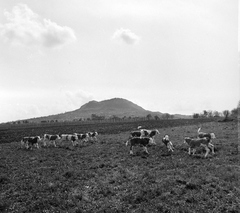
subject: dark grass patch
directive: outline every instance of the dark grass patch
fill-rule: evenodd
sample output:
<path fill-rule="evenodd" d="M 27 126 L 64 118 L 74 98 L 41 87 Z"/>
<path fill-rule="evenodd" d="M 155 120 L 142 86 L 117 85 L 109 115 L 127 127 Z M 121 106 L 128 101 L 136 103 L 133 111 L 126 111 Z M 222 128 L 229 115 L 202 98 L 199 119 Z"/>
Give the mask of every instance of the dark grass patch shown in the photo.
<path fill-rule="evenodd" d="M 98 142 L 69 148 L 59 147 L 50 147 L 29 151 L 17 149 L 17 143 L 7 144 L 2 144 L 1 166 L 0 185 L 1 189 L 0 198 L 0 211 L 11 212 L 64 212 L 185 212 L 237 212 L 239 205 L 239 156 L 231 154 L 234 149 L 233 144 L 237 139 L 235 134 L 231 135 L 229 131 L 235 131 L 236 127 L 224 129 L 229 123 L 203 123 L 203 129 L 213 129 L 217 136 L 215 147 L 219 150 L 216 155 L 211 155 L 207 159 L 203 158 L 205 152 L 200 152 L 197 157 L 189 156 L 187 147 L 183 143 L 184 134 L 195 135 L 198 125 L 193 125 L 174 127 L 165 127 L 160 130 L 161 134 L 169 133 L 175 148 L 174 153 L 168 156 L 165 148 L 161 142 L 161 137 L 156 137 L 157 146 L 147 148 L 150 154 L 145 156 L 141 147 L 134 149 L 135 156 L 129 156 L 129 149 L 124 143 L 128 137 L 129 132 L 124 133 L 120 132 L 127 127 L 122 123 L 116 130 L 117 134 L 109 134 L 105 123 L 101 128 L 106 130 L 105 134 L 100 136 Z M 68 127 L 62 126 L 63 130 L 73 131 Z M 228 139 L 223 131 L 227 131 Z M 161 128 L 161 126 L 154 126 L 154 128 Z M 20 134 L 26 135 L 26 131 Z M 79 132 L 76 128 L 74 132 Z"/>
<path fill-rule="evenodd" d="M 6 184 L 10 182 L 10 179 L 8 177 L 4 176 L 0 176 L 0 186 L 2 184 Z"/>

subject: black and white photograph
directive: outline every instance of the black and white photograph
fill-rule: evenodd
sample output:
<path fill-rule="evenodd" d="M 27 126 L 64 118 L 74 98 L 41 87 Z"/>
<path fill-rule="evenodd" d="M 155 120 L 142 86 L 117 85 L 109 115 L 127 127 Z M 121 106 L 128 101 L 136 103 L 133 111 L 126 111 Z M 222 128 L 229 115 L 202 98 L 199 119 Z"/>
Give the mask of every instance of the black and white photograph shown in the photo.
<path fill-rule="evenodd" d="M 240 29 L 239 0 L 46 0 L 0 0 L 0 212 L 13 213 L 68 213 L 152 213 L 157 212 L 168 213 L 211 213 L 240 212 L 240 168 L 239 164 L 240 138 L 240 74 Z"/>

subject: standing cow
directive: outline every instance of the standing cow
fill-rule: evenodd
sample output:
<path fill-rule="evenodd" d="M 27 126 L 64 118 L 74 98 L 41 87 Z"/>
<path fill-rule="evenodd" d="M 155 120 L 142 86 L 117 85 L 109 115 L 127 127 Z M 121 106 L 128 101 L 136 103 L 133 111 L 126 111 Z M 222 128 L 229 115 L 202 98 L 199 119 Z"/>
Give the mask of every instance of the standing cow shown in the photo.
<path fill-rule="evenodd" d="M 70 141 L 74 147 L 75 146 L 76 146 L 78 138 L 79 137 L 75 134 L 62 134 L 61 137 L 61 142 L 64 141 Z"/>
<path fill-rule="evenodd" d="M 126 147 L 129 143 L 130 145 L 130 155 L 133 155 L 133 147 L 138 145 L 143 147 L 144 150 L 148 155 L 149 153 L 147 149 L 147 146 L 156 145 L 155 140 L 154 142 L 153 138 L 149 137 L 132 137 L 134 138 L 130 138 L 126 143 Z"/>
<path fill-rule="evenodd" d="M 162 139 L 162 141 L 167 148 L 169 153 L 170 151 L 173 152 L 174 150 L 174 148 L 172 142 L 171 143 L 170 139 L 169 135 L 166 134 Z"/>
<path fill-rule="evenodd" d="M 30 149 L 34 147 L 34 146 L 39 149 L 39 143 L 41 140 L 40 136 L 33 136 L 29 137 L 23 137 L 20 143 L 21 143 L 21 148 L 25 147 L 26 149 Z"/>
<path fill-rule="evenodd" d="M 60 135 L 56 135 L 44 134 L 43 139 L 43 144 L 46 148 L 47 142 L 50 143 L 51 143 L 55 146 L 53 147 L 56 147 L 56 141 L 60 140 L 61 139 Z"/>

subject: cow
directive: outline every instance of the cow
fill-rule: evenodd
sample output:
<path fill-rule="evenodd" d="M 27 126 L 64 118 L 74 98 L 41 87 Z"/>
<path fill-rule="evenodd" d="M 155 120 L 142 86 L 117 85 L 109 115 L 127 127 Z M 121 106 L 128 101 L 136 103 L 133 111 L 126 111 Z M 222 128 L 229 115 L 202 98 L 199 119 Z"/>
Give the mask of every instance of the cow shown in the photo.
<path fill-rule="evenodd" d="M 60 135 L 56 135 L 44 134 L 43 139 L 43 145 L 46 146 L 47 144 L 46 143 L 47 141 L 53 144 L 55 148 L 56 146 L 56 141 L 61 139 Z"/>
<path fill-rule="evenodd" d="M 195 138 L 185 137 L 184 142 L 188 144 L 189 148 L 188 154 L 191 155 L 191 150 L 194 156 L 195 153 L 197 148 L 200 147 L 204 147 L 206 151 L 205 155 L 204 157 L 206 158 L 210 151 L 209 147 L 213 148 L 212 149 L 212 153 L 214 154 L 214 146 L 210 143 L 210 139 L 206 137 L 202 138 Z"/>
<path fill-rule="evenodd" d="M 151 130 L 143 129 L 139 129 L 141 130 L 138 130 L 130 132 L 130 138 L 135 137 L 151 137 L 154 141 L 154 137 L 158 134 L 160 134 L 160 133 L 157 129 Z M 138 127 L 139 128 L 142 126 Z"/>
<path fill-rule="evenodd" d="M 141 137 L 150 137 L 154 139 L 154 138 L 157 134 L 161 134 L 160 133 L 157 129 L 152 130 L 142 129 L 140 130 L 141 134 Z"/>
<path fill-rule="evenodd" d="M 76 133 L 73 134 L 77 136 L 77 141 L 87 142 L 89 138 L 89 137 L 88 133 L 84 134 Z"/>
<path fill-rule="evenodd" d="M 91 141 L 97 141 L 97 138 L 98 132 L 89 132 L 87 133 L 89 137 L 90 142 Z"/>
<path fill-rule="evenodd" d="M 202 127 L 200 127 L 197 132 L 198 132 L 198 138 L 204 138 L 205 137 L 210 139 L 209 145 L 213 152 L 215 151 L 211 148 L 215 146 L 210 142 L 214 141 L 212 140 L 216 138 L 216 137 L 214 133 L 208 133 L 200 132 L 201 128 Z"/>
<path fill-rule="evenodd" d="M 162 139 L 162 141 L 167 148 L 170 153 L 170 151 L 173 152 L 174 150 L 174 148 L 172 142 L 170 140 L 169 135 L 166 134 Z"/>
<path fill-rule="evenodd" d="M 73 146 L 75 146 L 77 144 L 78 136 L 75 134 L 62 134 L 61 137 L 61 142 L 64 141 L 71 141 Z"/>
<path fill-rule="evenodd" d="M 23 146 L 27 149 L 32 148 L 34 146 L 38 148 L 39 150 L 39 143 L 41 140 L 40 136 L 32 136 L 30 137 L 23 137 L 20 143 L 21 143 L 21 148 L 23 148 Z"/>
<path fill-rule="evenodd" d="M 153 138 L 149 137 L 132 137 L 131 139 L 130 137 L 128 141 L 127 139 L 126 146 L 129 144 L 130 144 L 130 155 L 133 155 L 133 147 L 137 145 L 142 146 L 144 150 L 148 155 L 149 153 L 147 149 L 147 146 L 150 145 L 150 146 L 152 145 L 156 145 L 155 140 L 154 142 Z"/>
<path fill-rule="evenodd" d="M 201 128 L 202 127 L 200 127 L 197 132 L 198 132 L 198 138 L 202 138 L 207 137 L 211 140 L 216 138 L 215 134 L 213 133 L 208 133 L 200 132 Z"/>

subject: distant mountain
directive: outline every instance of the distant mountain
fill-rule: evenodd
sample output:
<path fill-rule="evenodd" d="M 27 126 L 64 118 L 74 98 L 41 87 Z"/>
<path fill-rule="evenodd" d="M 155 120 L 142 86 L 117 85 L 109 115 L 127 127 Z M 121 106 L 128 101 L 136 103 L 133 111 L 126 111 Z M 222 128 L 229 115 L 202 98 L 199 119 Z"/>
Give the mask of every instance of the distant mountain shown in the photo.
<path fill-rule="evenodd" d="M 33 121 L 37 122 L 43 120 L 48 120 L 69 121 L 83 119 L 91 118 L 92 114 L 94 114 L 98 116 L 103 116 L 106 118 L 108 118 L 112 116 L 116 116 L 121 118 L 125 116 L 126 117 L 146 117 L 150 113 L 153 117 L 157 115 L 158 116 L 160 117 L 164 114 L 160 112 L 153 112 L 145 109 L 132 102 L 125 99 L 119 98 L 114 98 L 112 99 L 106 100 L 98 102 L 99 101 L 91 101 L 81 106 L 79 109 L 72 111 L 59 114 L 42 117 L 38 118 L 28 119 L 29 121 Z M 176 118 L 189 118 L 189 116 L 181 115 L 176 115 L 175 119 Z"/>

